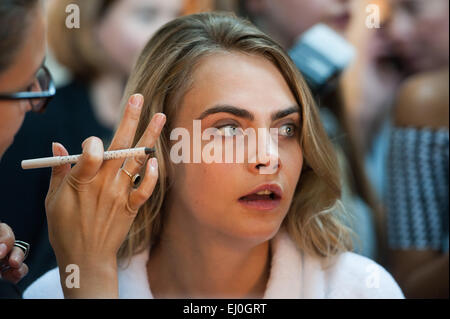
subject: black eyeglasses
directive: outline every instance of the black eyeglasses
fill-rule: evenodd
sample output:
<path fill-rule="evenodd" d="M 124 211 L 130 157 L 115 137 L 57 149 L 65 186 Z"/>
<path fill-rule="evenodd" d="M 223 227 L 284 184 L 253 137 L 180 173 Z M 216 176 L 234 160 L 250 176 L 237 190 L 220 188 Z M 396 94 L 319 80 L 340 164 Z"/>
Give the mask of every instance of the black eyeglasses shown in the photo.
<path fill-rule="evenodd" d="M 6 94 L 0 93 L 0 100 L 28 100 L 31 106 L 33 111 L 40 113 L 44 112 L 47 105 L 51 98 L 55 95 L 56 89 L 51 75 L 49 71 L 45 66 L 41 66 L 41 67 L 37 73 L 33 82 L 27 89 L 27 91 L 11 93 Z"/>

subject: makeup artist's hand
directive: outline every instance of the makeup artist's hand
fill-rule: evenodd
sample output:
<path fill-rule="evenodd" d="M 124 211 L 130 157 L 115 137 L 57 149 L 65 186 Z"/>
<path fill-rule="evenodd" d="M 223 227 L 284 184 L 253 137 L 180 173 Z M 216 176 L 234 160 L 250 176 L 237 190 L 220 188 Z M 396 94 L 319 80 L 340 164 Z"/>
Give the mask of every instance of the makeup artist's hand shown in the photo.
<path fill-rule="evenodd" d="M 61 277 L 61 283 L 66 298 L 114 298 L 118 296 L 117 277 L 117 253 L 128 232 L 140 206 L 151 196 L 158 177 L 158 168 L 156 158 L 152 158 L 146 162 L 146 158 L 134 158 L 110 160 L 103 162 L 104 149 L 101 140 L 92 136 L 82 143 L 83 152 L 80 161 L 71 169 L 69 165 L 54 167 L 46 200 L 46 208 L 50 241 L 56 255 Z M 123 118 L 110 146 L 109 150 L 125 149 L 131 147 L 138 123 L 144 98 L 138 94 L 130 97 Z M 165 114 L 158 113 L 153 117 L 140 140 L 135 147 L 153 147 L 165 122 Z M 66 278 L 72 271 L 66 273 L 66 266 L 73 263 L 79 267 L 80 288 L 67 288 Z M 133 175 L 139 172 L 145 165 L 145 176 L 138 187 L 134 188 L 128 175 L 121 169 L 122 165 L 124 169 Z M 68 155 L 64 147 L 60 144 L 54 143 L 53 148 L 54 157 Z"/>
<path fill-rule="evenodd" d="M 12 230 L 8 225 L 4 223 L 0 223 L 0 278 L 9 281 L 13 283 L 18 283 L 28 272 L 28 266 L 23 262 L 25 256 L 23 250 L 18 247 L 14 247 L 15 236 Z"/>

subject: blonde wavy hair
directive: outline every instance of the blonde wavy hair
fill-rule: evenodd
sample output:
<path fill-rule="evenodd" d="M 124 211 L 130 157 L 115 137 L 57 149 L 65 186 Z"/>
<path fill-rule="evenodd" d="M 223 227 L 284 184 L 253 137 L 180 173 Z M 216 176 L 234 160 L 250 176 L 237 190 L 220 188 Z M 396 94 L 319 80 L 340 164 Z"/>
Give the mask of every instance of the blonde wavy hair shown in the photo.
<path fill-rule="evenodd" d="M 324 257 L 328 257 L 351 249 L 351 242 L 349 230 L 344 224 L 340 207 L 341 188 L 338 164 L 333 147 L 323 128 L 313 99 L 300 73 L 282 47 L 247 21 L 228 13 L 200 13 L 175 19 L 164 26 L 153 36 L 141 54 L 129 80 L 122 104 L 133 94 L 137 92 L 143 94 L 145 101 L 133 144 L 139 140 L 153 115 L 159 112 L 166 113 L 167 122 L 156 144 L 156 155 L 159 165 L 159 179 L 151 197 L 140 209 L 127 237 L 119 251 L 118 258 L 130 257 L 158 241 L 163 225 L 163 217 L 161 213 L 165 198 L 170 186 L 172 164 L 169 157 L 170 131 L 181 100 L 192 83 L 192 74 L 202 58 L 221 52 L 241 52 L 246 54 L 262 56 L 273 63 L 284 77 L 301 109 L 301 131 L 299 142 L 303 150 L 304 163 L 300 179 L 297 185 L 291 206 L 283 223 L 298 247 L 308 253 Z"/>

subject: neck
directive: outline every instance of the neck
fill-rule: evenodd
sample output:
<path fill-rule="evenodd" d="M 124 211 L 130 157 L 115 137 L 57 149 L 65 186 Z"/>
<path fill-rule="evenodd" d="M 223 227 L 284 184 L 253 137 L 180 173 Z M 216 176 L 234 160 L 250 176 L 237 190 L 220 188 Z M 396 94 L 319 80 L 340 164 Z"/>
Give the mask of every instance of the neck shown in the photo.
<path fill-rule="evenodd" d="M 93 103 L 94 112 L 99 122 L 109 128 L 114 129 L 117 125 L 120 119 L 121 113 L 120 104 L 124 88 L 124 77 L 119 74 L 112 74 L 103 75 L 92 82 L 90 89 L 91 96 Z"/>
<path fill-rule="evenodd" d="M 178 214 L 173 211 L 165 211 L 166 218 L 160 241 L 152 248 L 147 266 L 151 290 L 155 298 L 263 298 L 269 276 L 270 266 L 270 246 L 268 241 L 257 245 L 251 245 L 231 238 L 200 226 L 181 217 L 189 214 Z"/>

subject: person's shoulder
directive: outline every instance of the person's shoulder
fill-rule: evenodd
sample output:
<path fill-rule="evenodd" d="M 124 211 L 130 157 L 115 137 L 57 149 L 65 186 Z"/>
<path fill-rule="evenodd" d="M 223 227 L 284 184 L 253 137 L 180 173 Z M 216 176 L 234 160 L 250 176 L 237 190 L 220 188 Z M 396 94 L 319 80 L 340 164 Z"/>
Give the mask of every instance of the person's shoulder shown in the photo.
<path fill-rule="evenodd" d="M 24 291 L 23 296 L 24 299 L 63 299 L 64 297 L 63 291 L 60 282 L 59 268 L 54 268 L 43 275 L 35 281 Z"/>
<path fill-rule="evenodd" d="M 352 252 L 344 252 L 330 259 L 324 266 L 324 270 L 328 285 L 328 298 L 358 298 L 379 299 L 403 299 L 404 296 L 400 288 L 394 279 L 388 271 L 376 262 L 370 259 Z"/>

